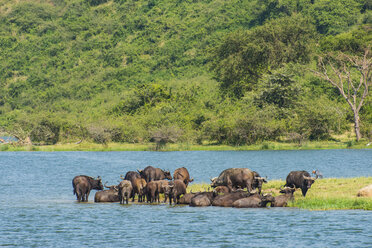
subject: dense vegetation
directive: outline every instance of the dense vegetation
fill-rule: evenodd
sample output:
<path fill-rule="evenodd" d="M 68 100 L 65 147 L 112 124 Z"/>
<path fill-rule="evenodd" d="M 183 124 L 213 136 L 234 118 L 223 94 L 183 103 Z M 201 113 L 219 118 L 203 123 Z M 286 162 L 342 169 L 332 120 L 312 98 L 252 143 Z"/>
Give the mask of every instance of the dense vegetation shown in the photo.
<path fill-rule="evenodd" d="M 292 141 L 334 139 L 334 135 L 349 131 L 353 122 L 353 112 L 332 85 L 315 75 L 319 55 L 343 53 L 352 56 L 362 56 L 372 39 L 372 6 L 369 0 L 209 0 L 205 1 L 137 0 L 47 0 L 21 1 L 1 0 L 0 5 L 0 127 L 6 132 L 24 140 L 29 137 L 34 144 L 50 144 L 89 140 L 104 144 L 111 141 L 137 143 L 154 141 L 160 146 L 169 142 L 206 143 L 245 145 L 265 141 Z M 360 112 L 362 136 L 372 139 L 372 97 L 369 93 Z"/>

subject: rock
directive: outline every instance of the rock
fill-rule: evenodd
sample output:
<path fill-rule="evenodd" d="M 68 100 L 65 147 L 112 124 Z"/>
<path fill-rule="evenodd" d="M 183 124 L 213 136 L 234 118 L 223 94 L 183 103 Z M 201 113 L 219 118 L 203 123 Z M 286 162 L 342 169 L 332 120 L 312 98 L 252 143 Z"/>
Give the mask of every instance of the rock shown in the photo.
<path fill-rule="evenodd" d="M 370 185 L 369 185 L 359 190 L 357 194 L 358 197 L 372 197 L 372 184 Z"/>

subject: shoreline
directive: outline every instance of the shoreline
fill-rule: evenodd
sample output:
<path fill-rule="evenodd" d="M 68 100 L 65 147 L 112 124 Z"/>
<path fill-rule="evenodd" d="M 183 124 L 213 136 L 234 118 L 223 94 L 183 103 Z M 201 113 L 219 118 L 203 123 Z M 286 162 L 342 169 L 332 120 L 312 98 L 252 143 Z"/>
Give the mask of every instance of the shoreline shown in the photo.
<path fill-rule="evenodd" d="M 246 151 L 269 150 L 312 150 L 335 149 L 371 149 L 372 145 L 368 145 L 368 141 L 355 142 L 355 141 L 311 141 L 300 144 L 295 143 L 273 142 L 267 142 L 251 145 L 238 146 L 224 145 L 208 144 L 198 145 L 185 143 L 169 144 L 162 148 L 163 149 L 156 150 L 156 145 L 153 143 L 116 143 L 100 144 L 85 142 L 79 144 L 71 143 L 67 143 L 51 145 L 26 145 L 22 146 L 15 143 L 0 144 L 0 151 L 43 151 L 47 152 L 62 151 Z"/>

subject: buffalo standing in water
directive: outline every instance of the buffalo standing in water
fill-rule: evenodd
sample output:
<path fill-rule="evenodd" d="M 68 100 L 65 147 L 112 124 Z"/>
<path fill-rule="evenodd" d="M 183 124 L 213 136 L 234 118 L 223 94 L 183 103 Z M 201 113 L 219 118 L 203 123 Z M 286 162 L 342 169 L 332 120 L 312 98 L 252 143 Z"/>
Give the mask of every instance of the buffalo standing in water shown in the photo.
<path fill-rule="evenodd" d="M 167 179 L 172 181 L 172 177 L 169 171 L 164 171 L 158 168 L 155 168 L 151 166 L 147 166 L 146 168 L 142 170 L 138 170 L 138 171 L 141 176 L 141 177 L 145 179 L 147 183 L 151 181 Z"/>
<path fill-rule="evenodd" d="M 186 194 L 186 186 L 182 180 L 174 180 L 176 181 L 172 181 L 166 186 L 165 187 L 165 193 L 164 191 L 165 197 L 169 197 L 169 203 L 171 206 L 173 198 L 174 204 L 179 204 L 180 196 L 184 194 Z"/>
<path fill-rule="evenodd" d="M 286 185 L 285 183 L 284 187 L 297 188 L 301 188 L 302 192 L 302 195 L 305 197 L 308 190 L 309 189 L 310 189 L 312 184 L 315 182 L 315 178 L 312 178 L 308 172 L 306 171 L 293 171 L 289 173 L 286 179 Z"/>
<path fill-rule="evenodd" d="M 91 177 L 83 175 L 81 175 L 73 178 L 72 182 L 73 188 L 73 194 L 76 195 L 78 202 L 87 202 L 90 192 L 92 189 L 99 190 L 103 190 L 103 187 L 102 182 L 100 177 L 97 177 L 97 179 L 95 179 Z"/>
<path fill-rule="evenodd" d="M 132 189 L 133 189 L 132 186 L 131 182 L 128 180 L 124 180 L 120 182 L 118 186 L 119 190 L 118 195 L 119 193 L 119 196 L 120 204 L 124 204 L 124 200 L 127 205 L 130 197 L 131 197 Z"/>

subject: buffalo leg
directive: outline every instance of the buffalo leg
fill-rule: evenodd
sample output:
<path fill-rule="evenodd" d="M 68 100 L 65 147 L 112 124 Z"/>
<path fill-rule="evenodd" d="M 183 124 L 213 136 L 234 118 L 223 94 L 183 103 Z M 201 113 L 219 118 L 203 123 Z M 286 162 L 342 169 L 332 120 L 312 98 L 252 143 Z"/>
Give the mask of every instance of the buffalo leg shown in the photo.
<path fill-rule="evenodd" d="M 250 181 L 248 181 L 247 184 L 247 189 L 248 193 L 251 193 L 252 189 L 252 185 Z"/>

